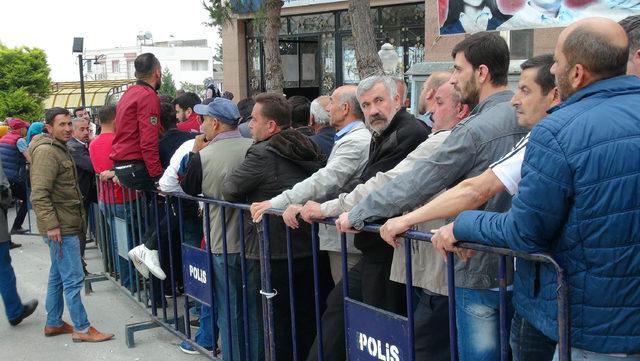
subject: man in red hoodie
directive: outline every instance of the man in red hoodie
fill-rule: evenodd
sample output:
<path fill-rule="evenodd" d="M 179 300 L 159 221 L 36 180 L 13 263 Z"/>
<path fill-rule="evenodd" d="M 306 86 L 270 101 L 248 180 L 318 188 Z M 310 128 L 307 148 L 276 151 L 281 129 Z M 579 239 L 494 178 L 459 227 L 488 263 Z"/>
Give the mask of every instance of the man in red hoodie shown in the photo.
<path fill-rule="evenodd" d="M 118 103 L 116 114 L 116 127 L 112 150 L 110 157 L 114 162 L 114 169 L 117 177 L 124 186 L 141 190 L 149 190 L 156 189 L 156 184 L 163 171 L 160 161 L 158 144 L 160 109 L 160 101 L 156 92 L 161 86 L 161 65 L 157 58 L 151 53 L 145 53 L 138 56 L 134 62 L 135 76 L 138 80 L 135 85 L 129 87 Z"/>
<path fill-rule="evenodd" d="M 177 129 L 184 132 L 189 132 L 200 133 L 200 126 L 201 124 L 199 115 L 195 113 L 193 109 L 196 105 L 201 103 L 201 100 L 196 93 L 188 92 L 177 97 L 173 102 L 175 108 L 177 121 L 178 119 Z"/>

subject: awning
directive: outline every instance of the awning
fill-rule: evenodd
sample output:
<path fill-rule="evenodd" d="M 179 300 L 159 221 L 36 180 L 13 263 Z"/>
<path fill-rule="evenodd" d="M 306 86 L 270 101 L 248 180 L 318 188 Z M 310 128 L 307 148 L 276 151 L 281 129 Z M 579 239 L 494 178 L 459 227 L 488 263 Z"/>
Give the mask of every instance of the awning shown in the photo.
<path fill-rule="evenodd" d="M 130 79 L 126 80 L 110 80 L 84 81 L 85 95 L 85 107 L 100 107 L 105 105 L 109 97 L 124 92 L 130 84 L 135 83 L 135 80 Z M 81 100 L 80 81 L 75 82 L 60 82 L 52 83 L 52 92 L 50 96 L 44 100 L 44 108 L 47 109 L 54 107 L 70 108 L 81 107 Z"/>

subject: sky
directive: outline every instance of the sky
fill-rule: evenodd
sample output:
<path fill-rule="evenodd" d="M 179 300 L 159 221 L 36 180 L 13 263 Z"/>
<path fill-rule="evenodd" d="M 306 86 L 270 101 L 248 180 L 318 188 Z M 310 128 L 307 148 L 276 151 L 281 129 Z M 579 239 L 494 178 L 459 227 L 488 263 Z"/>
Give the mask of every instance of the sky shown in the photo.
<path fill-rule="evenodd" d="M 22 46 L 42 48 L 46 53 L 53 81 L 79 81 L 78 57 L 72 53 L 73 37 L 84 37 L 84 50 L 136 45 L 136 37 L 139 32 L 151 31 L 154 41 L 167 41 L 172 34 L 175 40 L 207 39 L 210 47 L 215 48 L 215 44 L 220 42 L 216 29 L 202 25 L 208 18 L 208 14 L 202 5 L 202 0 L 167 1 L 163 0 L 110 0 L 106 1 L 88 0 L 65 0 L 61 1 L 39 0 L 2 1 L 0 16 L 0 43 L 10 47 Z"/>

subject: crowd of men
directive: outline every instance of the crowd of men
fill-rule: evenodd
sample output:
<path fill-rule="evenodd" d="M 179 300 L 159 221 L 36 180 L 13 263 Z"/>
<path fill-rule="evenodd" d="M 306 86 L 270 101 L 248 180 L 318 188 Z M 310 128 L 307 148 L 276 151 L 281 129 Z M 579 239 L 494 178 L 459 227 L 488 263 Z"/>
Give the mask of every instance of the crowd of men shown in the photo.
<path fill-rule="evenodd" d="M 214 94 L 203 101 L 193 92 L 161 101 L 156 92 L 161 82 L 161 65 L 152 53 L 141 54 L 134 62 L 137 83 L 128 89 L 116 107 L 106 106 L 99 112 L 101 134 L 90 140 L 90 123 L 58 107 L 45 113 L 45 134 L 33 138 L 27 149 L 32 190 L 31 197 L 40 230 L 50 248 L 51 266 L 47 296 L 46 336 L 71 333 L 74 341 L 105 341 L 114 336 L 91 327 L 79 296 L 83 278 L 82 256 L 89 204 L 97 199 L 104 216 L 124 218 L 128 203 L 155 190 L 250 204 L 250 212 L 210 204 L 206 213 L 197 202 L 168 198 L 167 204 L 151 210 L 162 225 L 141 230 L 140 246 L 132 247 L 137 232 L 130 232 L 128 256 L 143 277 L 165 280 L 170 269 L 167 248 L 179 255 L 180 240 L 199 249 L 208 238 L 213 260 L 214 304 L 226 307 L 199 306 L 200 321 L 194 342 L 207 349 L 220 348 L 223 359 L 257 360 L 274 351 L 278 360 L 317 360 L 319 343 L 314 312 L 308 312 L 319 290 L 324 359 L 345 360 L 343 277 L 348 277 L 348 297 L 406 317 L 405 262 L 412 262 L 415 360 L 449 360 L 450 354 L 446 252 L 454 252 L 458 354 L 462 360 L 496 360 L 500 358 L 499 256 L 458 247 L 457 241 L 471 241 L 527 253 L 550 252 L 569 275 L 572 357 L 585 360 L 640 360 L 640 189 L 640 116 L 633 109 L 640 101 L 640 16 L 618 22 L 594 17 L 575 22 L 561 32 L 554 52 L 524 60 L 516 92 L 507 89 L 510 56 L 506 41 L 496 33 L 482 32 L 470 35 L 452 48 L 453 71 L 432 73 L 419 96 L 419 118 L 404 107 L 407 90 L 404 80 L 375 75 L 312 100 L 268 92 L 233 103 L 231 95 Z M 511 354 L 514 360 L 551 360 L 557 357 L 558 332 L 555 271 L 549 265 L 520 260 L 508 263 L 508 310 Z M 260 242 L 264 228 L 268 226 L 275 330 L 263 335 Z M 9 322 L 17 324 L 34 310 L 38 302 L 21 305 L 13 279 L 13 292 L 1 282 Z M 413 241 L 410 260 L 406 260 L 402 234 L 411 228 L 433 233 L 432 243 Z M 347 233 L 346 276 L 342 271 L 341 232 Z M 382 223 L 380 233 L 361 232 L 365 222 Z M 312 231 L 318 231 L 320 255 L 313 259 Z M 337 216 L 336 224 L 311 227 L 312 221 Z M 74 326 L 62 321 L 63 293 Z M 276 350 L 265 350 L 265 338 L 274 338 Z M 198 351 L 185 341 L 179 347 L 188 354 Z M 4 252 L 4 228 L 0 218 L 0 252 Z M 284 210 L 283 217 L 268 216 L 268 209 Z M 96 174 L 102 182 L 97 190 L 90 187 Z M 126 217 L 132 228 L 139 227 L 137 217 Z M 180 279 L 180 266 L 174 266 L 173 279 Z M 0 191 L 8 184 L 0 173 Z M 289 280 L 289 258 L 295 270 Z M 122 273 L 122 284 L 132 282 Z M 129 261 L 120 257 L 123 270 Z M 291 296 L 289 282 L 296 283 Z"/>

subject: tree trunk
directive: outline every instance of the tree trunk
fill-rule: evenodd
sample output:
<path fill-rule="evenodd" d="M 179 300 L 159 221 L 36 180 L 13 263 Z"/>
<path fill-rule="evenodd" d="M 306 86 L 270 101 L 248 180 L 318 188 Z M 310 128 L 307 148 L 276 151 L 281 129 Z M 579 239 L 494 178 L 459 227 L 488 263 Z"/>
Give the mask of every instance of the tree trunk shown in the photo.
<path fill-rule="evenodd" d="M 374 75 L 384 75 L 384 72 L 381 60 L 377 53 L 378 51 L 376 44 L 373 25 L 371 20 L 370 11 L 370 0 L 349 0 L 349 12 L 352 28 L 352 33 L 355 49 L 355 53 L 358 72 L 361 79 Z"/>
<path fill-rule="evenodd" d="M 264 70 L 266 91 L 270 92 L 283 93 L 283 79 L 282 64 L 278 41 L 279 37 L 279 30 L 281 26 L 281 20 L 280 16 L 283 0 L 266 0 L 264 4 L 266 13 L 264 36 L 264 44 L 265 66 Z"/>

